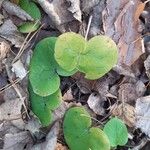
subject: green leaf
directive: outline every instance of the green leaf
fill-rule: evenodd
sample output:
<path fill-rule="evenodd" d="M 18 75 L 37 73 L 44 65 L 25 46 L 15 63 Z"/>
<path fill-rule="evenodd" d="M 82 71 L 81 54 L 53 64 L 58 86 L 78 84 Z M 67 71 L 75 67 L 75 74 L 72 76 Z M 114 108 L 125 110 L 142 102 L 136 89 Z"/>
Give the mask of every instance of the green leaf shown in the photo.
<path fill-rule="evenodd" d="M 28 13 L 35 21 L 33 22 L 28 22 L 24 23 L 18 27 L 19 31 L 23 33 L 27 33 L 32 32 L 38 29 L 39 25 L 39 21 L 41 18 L 41 13 L 39 9 L 35 3 L 28 0 L 20 0 L 19 3 L 20 7 Z"/>
<path fill-rule="evenodd" d="M 63 73 L 63 75 L 71 75 L 72 73 L 71 71 L 70 73 L 68 72 L 63 70 L 57 63 L 54 58 L 54 51 L 55 43 L 57 38 L 53 37 L 49 37 L 51 38 L 46 38 L 40 41 L 36 46 L 34 50 L 33 56 L 31 60 L 30 67 L 29 79 L 31 83 L 33 90 L 35 93 L 41 96 L 46 96 L 50 95 L 54 93 L 59 89 L 60 83 L 60 79 L 58 75 L 58 73 Z"/>
<path fill-rule="evenodd" d="M 90 41 L 85 41 L 85 40 L 81 35 L 71 32 L 67 33 L 65 33 L 59 36 L 59 37 L 56 43 L 55 50 L 55 58 L 59 65 L 64 69 L 68 71 L 77 70 L 81 71 L 81 72 L 85 73 L 87 79 L 97 79 L 101 77 L 111 70 L 113 66 L 117 63 L 118 54 L 117 49 L 115 42 L 108 37 L 106 36 L 96 36 L 89 40 Z"/>
<path fill-rule="evenodd" d="M 47 126 L 51 123 L 53 119 L 52 118 L 52 111 L 59 107 L 59 106 L 61 102 L 61 93 L 60 89 L 55 92 L 55 93 L 51 95 L 46 97 L 42 97 L 34 93 L 32 88 L 30 84 L 29 85 L 29 92 L 30 98 L 31 108 L 33 112 L 39 119 L 43 126 Z"/>
<path fill-rule="evenodd" d="M 119 146 L 117 145 L 122 146 L 123 146 L 127 143 L 128 139 L 128 133 L 126 125 L 119 119 L 118 118 L 114 118 L 112 119 L 106 123 L 105 128 L 104 126 L 104 131 L 107 135 L 110 141 L 111 146 L 114 147 Z"/>
<path fill-rule="evenodd" d="M 75 107 L 71 108 L 66 112 L 64 120 L 63 125 L 64 136 L 67 143 L 70 149 L 71 150 L 110 150 L 110 146 L 108 138 L 104 132 L 101 129 L 97 128 L 91 127 L 91 121 L 90 116 L 87 112 L 83 107 Z"/>

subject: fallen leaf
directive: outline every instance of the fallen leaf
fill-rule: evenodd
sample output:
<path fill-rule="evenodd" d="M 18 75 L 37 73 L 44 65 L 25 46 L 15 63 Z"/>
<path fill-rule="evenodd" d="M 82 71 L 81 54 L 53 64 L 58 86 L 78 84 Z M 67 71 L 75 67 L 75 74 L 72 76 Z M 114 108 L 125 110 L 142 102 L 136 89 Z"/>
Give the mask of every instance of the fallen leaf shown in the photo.
<path fill-rule="evenodd" d="M 81 0 L 82 11 L 86 13 L 89 13 L 93 8 L 95 6 L 101 1 L 99 0 Z"/>
<path fill-rule="evenodd" d="M 140 128 L 142 132 L 143 132 L 150 137 L 150 122 L 149 118 L 150 114 L 150 96 L 144 96 L 146 97 L 142 97 L 138 99 L 137 98 L 135 110 L 136 114 L 136 128 Z"/>
<path fill-rule="evenodd" d="M 69 90 L 63 95 L 62 100 L 65 101 L 69 101 L 75 99 L 73 97 L 71 88 L 69 88 Z"/>
<path fill-rule="evenodd" d="M 18 127 L 18 128 L 23 129 L 25 124 L 24 123 L 22 119 L 21 109 L 22 107 L 22 103 L 20 99 L 12 99 L 14 100 L 5 101 L 5 103 L 2 103 L 0 106 L 0 121 L 11 121 L 12 123 L 13 124 Z"/>
<path fill-rule="evenodd" d="M 87 102 L 90 108 L 98 115 L 103 115 L 101 116 L 105 115 L 105 111 L 104 104 L 106 101 L 106 97 L 103 96 L 97 93 L 92 93 L 89 97 Z"/>
<path fill-rule="evenodd" d="M 120 101 L 131 103 L 135 102 L 137 98 L 142 97 L 144 94 L 146 90 L 146 88 L 143 82 L 139 80 L 140 81 L 138 81 L 135 83 L 125 83 L 121 85 L 120 85 L 118 93 L 120 94 L 118 96 Z"/>
<path fill-rule="evenodd" d="M 136 119 L 135 116 L 135 108 L 132 106 L 126 103 L 122 104 L 121 104 L 117 106 L 113 106 L 116 108 L 112 109 L 112 110 L 111 112 L 113 116 L 116 116 L 125 122 L 125 124 L 126 124 L 130 127 L 134 127 Z"/>
<path fill-rule="evenodd" d="M 4 17 L 1 13 L 0 15 L 0 25 L 4 23 L 3 22 Z"/>
<path fill-rule="evenodd" d="M 22 35 L 18 32 L 17 28 L 10 19 L 7 19 L 0 27 L 0 36 L 11 42 L 14 46 L 15 44 L 15 47 L 21 47 L 23 42 L 24 42 L 24 38 L 23 35 Z"/>
<path fill-rule="evenodd" d="M 31 149 L 32 150 L 55 150 L 55 149 L 57 142 L 57 138 L 59 131 L 59 122 L 56 122 L 52 127 L 50 131 L 46 137 L 46 141 L 42 143 L 34 145 Z"/>
<path fill-rule="evenodd" d="M 55 150 L 68 150 L 68 148 L 67 147 L 62 145 L 63 144 L 57 143 Z"/>
<path fill-rule="evenodd" d="M 150 78 L 150 54 L 144 62 L 144 66 L 146 70 L 146 75 L 147 73 L 148 78 Z"/>
<path fill-rule="evenodd" d="M 27 13 L 25 11 L 15 4 L 10 2 L 11 1 L 5 0 L 2 2 L 2 6 L 7 12 L 8 13 L 12 15 L 14 15 L 25 21 L 28 20 L 33 21 L 33 18 Z"/>
<path fill-rule="evenodd" d="M 1 61 L 5 58 L 7 54 L 10 50 L 10 46 L 8 42 L 1 38 L 0 39 L 0 61 Z"/>
<path fill-rule="evenodd" d="M 6 149 L 9 150 L 23 150 L 26 145 L 32 144 L 32 142 L 33 142 L 31 137 L 28 131 L 22 131 L 24 132 L 20 132 L 15 134 L 6 134 L 4 140 L 4 145 L 3 149 L 6 150 Z"/>
<path fill-rule="evenodd" d="M 48 15 L 55 25 L 57 29 L 61 31 L 61 32 L 65 32 L 66 31 L 65 27 L 65 23 L 66 24 L 75 20 L 77 19 L 75 19 L 76 17 L 79 21 L 81 18 L 81 12 L 79 8 L 80 8 L 80 1 L 78 0 L 77 1 L 73 0 L 57 0 L 49 1 L 37 0 L 37 1 L 41 6 L 43 9 Z M 71 5 L 68 7 L 66 4 L 67 1 L 69 1 Z M 73 12 L 75 13 L 70 13 Z"/>
<path fill-rule="evenodd" d="M 16 61 L 16 62 L 12 64 L 12 70 L 15 74 L 17 78 L 18 77 L 22 80 L 27 74 L 27 72 L 22 63 L 21 60 L 20 60 Z"/>
<path fill-rule="evenodd" d="M 143 52 L 142 53 L 142 48 L 141 35 L 138 31 L 138 27 L 139 21 L 138 19 L 143 10 L 139 9 L 141 2 L 140 0 L 133 0 L 129 1 L 127 0 L 121 1 L 107 0 L 105 9 L 103 12 L 103 27 L 106 35 L 110 36 L 117 44 L 119 49 L 119 63 L 123 63 L 127 65 L 132 65 L 139 57 Z"/>

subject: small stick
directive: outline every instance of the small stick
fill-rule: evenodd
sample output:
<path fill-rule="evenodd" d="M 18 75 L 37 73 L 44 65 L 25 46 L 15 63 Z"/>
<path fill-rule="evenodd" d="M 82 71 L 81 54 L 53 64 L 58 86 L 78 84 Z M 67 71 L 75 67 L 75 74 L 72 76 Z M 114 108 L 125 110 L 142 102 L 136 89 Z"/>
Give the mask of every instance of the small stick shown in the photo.
<path fill-rule="evenodd" d="M 85 40 L 87 40 L 88 35 L 91 24 L 93 16 L 90 16 L 88 23 L 87 32 L 86 30 Z"/>

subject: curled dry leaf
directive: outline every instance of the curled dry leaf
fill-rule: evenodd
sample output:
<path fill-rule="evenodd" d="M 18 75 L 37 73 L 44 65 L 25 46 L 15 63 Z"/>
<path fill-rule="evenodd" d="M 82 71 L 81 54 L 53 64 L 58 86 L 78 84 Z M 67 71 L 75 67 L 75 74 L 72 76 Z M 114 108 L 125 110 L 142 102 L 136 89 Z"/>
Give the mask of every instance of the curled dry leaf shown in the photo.
<path fill-rule="evenodd" d="M 150 117 L 149 119 L 150 113 L 150 96 L 145 96 L 147 97 L 142 97 L 138 99 L 137 98 L 135 110 L 136 114 L 136 128 L 140 128 L 142 131 L 143 132 L 150 137 Z"/>
<path fill-rule="evenodd" d="M 77 19 L 78 20 L 82 19 L 81 18 L 80 2 L 79 0 L 57 0 L 49 1 L 37 0 L 37 1 L 48 15 L 55 25 L 57 29 L 61 31 L 61 32 L 65 32 L 66 31 L 65 26 L 65 24 Z M 70 3 L 70 4 L 69 8 L 66 4 L 67 1 L 71 2 Z M 74 13 L 71 13 L 72 12 Z"/>
<path fill-rule="evenodd" d="M 138 19 L 144 8 L 145 7 L 141 7 L 142 3 L 140 0 L 132 0 L 128 1 L 128 0 L 121 1 L 107 0 L 105 9 L 103 12 L 103 26 L 105 34 L 109 36 L 117 43 L 119 50 L 119 63 L 124 63 L 128 65 L 130 65 L 134 63 L 139 57 L 143 52 L 142 49 L 141 35 L 138 31 L 139 20 Z M 141 8 L 143 9 L 138 9 Z"/>
<path fill-rule="evenodd" d="M 9 14 L 14 15 L 25 21 L 28 20 L 33 21 L 33 18 L 22 9 L 18 6 L 16 4 L 9 2 L 11 1 L 5 0 L 2 2 L 2 6 Z"/>
<path fill-rule="evenodd" d="M 42 143 L 34 145 L 31 149 L 32 150 L 55 150 L 57 142 L 57 138 L 59 131 L 59 122 L 56 122 L 52 127 L 50 131 L 46 137 L 46 141 Z"/>
<path fill-rule="evenodd" d="M 24 38 L 23 35 L 22 35 L 18 32 L 17 28 L 14 24 L 10 19 L 7 19 L 0 27 L 0 36 L 11 42 L 14 46 L 15 44 L 15 47 L 21 47 L 23 42 L 24 42 Z"/>
<path fill-rule="evenodd" d="M 150 78 L 150 54 L 145 61 L 144 64 L 146 71 L 147 76 Z"/>
<path fill-rule="evenodd" d="M 136 118 L 135 117 L 135 108 L 132 106 L 126 103 L 122 104 L 121 104 L 116 107 L 117 106 L 113 106 L 116 108 L 111 110 L 113 111 L 111 112 L 112 114 L 113 115 L 118 117 L 126 123 L 124 124 L 126 124 L 130 127 L 134 127 Z"/>
<path fill-rule="evenodd" d="M 89 97 L 87 102 L 90 108 L 98 115 L 103 115 L 101 116 L 105 115 L 104 102 L 106 101 L 106 97 L 105 97 L 101 95 L 96 93 L 92 93 Z"/>

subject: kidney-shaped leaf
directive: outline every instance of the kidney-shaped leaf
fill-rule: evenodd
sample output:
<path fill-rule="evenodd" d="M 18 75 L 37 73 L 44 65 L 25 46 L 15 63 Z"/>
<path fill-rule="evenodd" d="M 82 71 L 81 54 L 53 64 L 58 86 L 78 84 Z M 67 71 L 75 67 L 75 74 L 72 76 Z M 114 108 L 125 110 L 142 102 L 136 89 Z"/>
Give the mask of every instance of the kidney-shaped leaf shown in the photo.
<path fill-rule="evenodd" d="M 83 107 L 75 107 L 71 108 L 66 112 L 63 124 L 63 128 L 65 139 L 70 149 L 71 150 L 110 150 L 110 146 L 108 138 L 104 132 L 101 129 L 97 128 L 91 127 L 91 119 L 89 115 Z"/>
<path fill-rule="evenodd" d="M 23 33 L 33 32 L 34 31 L 38 29 L 39 25 L 39 21 L 41 18 L 41 14 L 39 9 L 35 3 L 33 2 L 28 1 L 30 0 L 20 0 L 19 3 L 20 7 L 28 13 L 35 21 L 36 22 L 28 22 L 24 23 L 19 26 L 19 31 Z"/>
<path fill-rule="evenodd" d="M 40 41 L 36 46 L 34 50 L 33 56 L 31 60 L 30 67 L 29 79 L 31 83 L 33 90 L 35 93 L 41 96 L 47 96 L 57 91 L 60 85 L 60 79 L 58 75 L 58 74 L 66 76 L 71 75 L 75 72 L 69 72 L 65 71 L 61 68 L 59 66 L 55 60 L 54 57 L 54 49 L 57 38 L 53 37 L 49 37 L 51 38 L 46 38 Z"/>
<path fill-rule="evenodd" d="M 71 32 L 68 33 L 65 33 L 59 36 L 55 47 L 55 56 L 56 60 L 61 67 L 66 70 L 69 71 L 76 69 L 84 73 L 85 73 L 87 79 L 96 79 L 101 77 L 105 74 L 112 69 L 112 68 L 117 62 L 118 57 L 117 47 L 114 41 L 109 38 L 110 37 L 104 36 L 98 36 L 94 37 L 88 41 L 85 41 L 85 40 L 81 35 Z"/>
<path fill-rule="evenodd" d="M 30 98 L 31 108 L 34 114 L 38 117 L 40 121 L 43 126 L 48 126 L 52 121 L 52 114 L 51 110 L 52 111 L 59 107 L 59 106 L 61 102 L 61 93 L 60 89 L 55 92 L 55 93 L 51 95 L 46 97 L 42 97 L 34 93 L 30 84 L 29 85 L 29 92 Z"/>
<path fill-rule="evenodd" d="M 105 128 L 104 126 L 104 131 L 107 135 L 110 141 L 111 146 L 114 147 L 119 146 L 117 145 L 121 146 L 125 145 L 127 143 L 128 139 L 128 133 L 126 125 L 119 119 L 118 118 L 114 118 L 112 119 L 106 123 Z"/>

